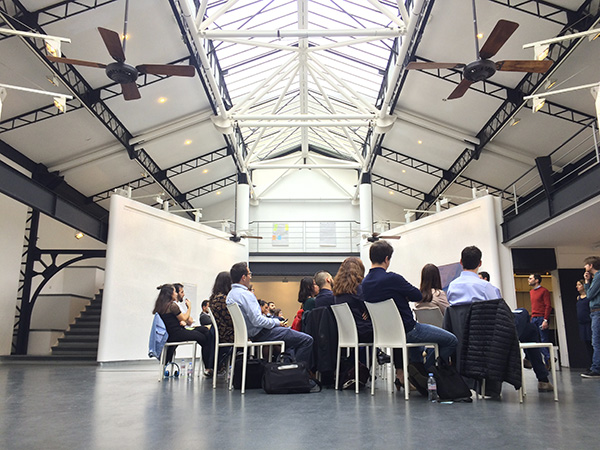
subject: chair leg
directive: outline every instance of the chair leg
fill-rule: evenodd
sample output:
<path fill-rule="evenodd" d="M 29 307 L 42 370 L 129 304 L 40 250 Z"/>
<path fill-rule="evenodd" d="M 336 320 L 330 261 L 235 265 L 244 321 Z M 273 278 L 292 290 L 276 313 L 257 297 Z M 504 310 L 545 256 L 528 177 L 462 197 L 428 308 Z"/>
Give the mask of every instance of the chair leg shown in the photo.
<path fill-rule="evenodd" d="M 248 347 L 244 347 L 243 360 L 242 372 L 241 387 L 241 394 L 245 393 L 246 373 L 247 365 Z"/>
<path fill-rule="evenodd" d="M 218 360 L 219 351 L 218 340 L 217 341 L 214 352 L 213 377 L 213 389 L 217 388 L 216 387 L 217 372 Z"/>
<path fill-rule="evenodd" d="M 164 376 L 164 368 L 166 359 L 166 355 L 167 347 L 163 347 L 160 358 L 159 363 L 160 361 L 159 372 L 159 376 L 158 381 L 161 382 Z"/>
<path fill-rule="evenodd" d="M 554 400 L 558 402 L 558 392 L 556 374 L 556 364 L 554 356 L 554 351 L 552 347 L 550 350 L 551 356 L 550 360 L 552 376 L 554 395 Z"/>
<path fill-rule="evenodd" d="M 236 348 L 234 345 L 232 353 L 231 368 L 231 373 L 229 379 L 229 390 L 231 391 L 233 388 L 233 379 L 235 371 L 235 360 Z"/>
<path fill-rule="evenodd" d="M 355 393 L 358 394 L 359 392 L 359 357 L 358 346 L 356 346 L 355 349 Z"/>
<path fill-rule="evenodd" d="M 375 395 L 375 372 L 376 364 L 373 363 L 371 369 L 371 379 L 372 377 L 371 384 L 371 395 Z M 373 345 L 372 354 L 372 359 L 374 363 L 376 360 L 376 349 L 375 345 Z"/>
<path fill-rule="evenodd" d="M 340 367 L 341 359 L 341 348 L 342 347 L 338 346 L 337 354 L 336 367 L 336 381 L 335 390 L 339 390 Z"/>
<path fill-rule="evenodd" d="M 407 347 L 403 347 L 402 349 L 403 353 L 403 362 L 404 382 L 405 400 L 409 400 L 410 387 L 408 379 L 408 351 Z"/>

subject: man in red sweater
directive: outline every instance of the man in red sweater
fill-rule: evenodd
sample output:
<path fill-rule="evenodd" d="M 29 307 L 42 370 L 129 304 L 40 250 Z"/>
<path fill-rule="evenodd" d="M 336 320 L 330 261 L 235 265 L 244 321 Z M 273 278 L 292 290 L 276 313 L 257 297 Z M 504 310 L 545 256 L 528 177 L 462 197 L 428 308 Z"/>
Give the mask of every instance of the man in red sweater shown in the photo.
<path fill-rule="evenodd" d="M 531 317 L 531 321 L 540 331 L 541 342 L 552 342 L 549 326 L 549 319 L 552 308 L 551 301 L 550 292 L 541 285 L 542 278 L 540 274 L 531 274 L 528 278 L 528 284 L 533 288 L 530 292 L 531 308 L 532 308 Z M 550 363 L 550 355 L 547 348 L 541 348 L 544 357 L 544 361 L 547 367 Z"/>

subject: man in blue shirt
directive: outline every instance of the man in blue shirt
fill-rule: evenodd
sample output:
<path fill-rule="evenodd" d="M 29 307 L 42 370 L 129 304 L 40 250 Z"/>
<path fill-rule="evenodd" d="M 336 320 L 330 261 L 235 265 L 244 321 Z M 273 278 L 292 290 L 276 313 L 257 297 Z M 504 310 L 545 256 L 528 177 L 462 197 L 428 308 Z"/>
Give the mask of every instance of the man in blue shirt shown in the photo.
<path fill-rule="evenodd" d="M 231 289 L 226 299 L 227 304 L 238 303 L 246 323 L 248 335 L 252 341 L 258 342 L 279 340 L 285 342 L 287 351 L 293 352 L 297 360 L 305 362 L 310 365 L 313 339 L 310 335 L 287 328 L 278 318 L 271 318 L 264 316 L 261 312 L 257 298 L 249 288 L 252 274 L 245 261 L 232 265 L 230 272 L 232 283 Z"/>
<path fill-rule="evenodd" d="M 470 246 L 463 249 L 460 262 L 463 268 L 461 275 L 450 283 L 447 292 L 447 298 L 450 305 L 467 304 L 477 300 L 488 300 L 502 298 L 500 290 L 487 281 L 479 278 L 478 271 L 482 263 L 481 259 L 482 255 L 481 251 L 475 246 Z"/>
<path fill-rule="evenodd" d="M 414 343 L 429 342 L 438 344 L 440 357 L 445 360 L 454 353 L 457 343 L 457 338 L 450 332 L 431 325 L 418 323 L 414 320 L 409 301 L 420 301 L 422 297 L 419 289 L 413 286 L 400 275 L 393 272 L 387 272 L 394 249 L 388 242 L 381 240 L 371 244 L 369 255 L 372 264 L 369 272 L 362 282 L 362 286 L 364 301 L 374 303 L 381 302 L 392 298 L 400 313 L 405 330 L 407 342 Z M 396 375 L 399 380 L 403 379 L 403 374 L 401 362 L 401 351 L 395 351 L 394 358 L 397 363 Z M 420 350 L 412 348 L 410 360 L 418 361 L 420 357 Z M 425 366 L 426 370 L 434 364 L 434 356 L 432 352 L 428 357 Z"/>
<path fill-rule="evenodd" d="M 592 344 L 593 348 L 592 365 L 589 371 L 580 375 L 585 378 L 596 378 L 600 379 L 600 275 L 597 274 L 600 269 L 600 257 L 594 256 L 584 259 L 585 267 L 585 271 L 584 275 L 585 283 L 584 285 L 587 297 L 589 300 L 592 334 Z"/>

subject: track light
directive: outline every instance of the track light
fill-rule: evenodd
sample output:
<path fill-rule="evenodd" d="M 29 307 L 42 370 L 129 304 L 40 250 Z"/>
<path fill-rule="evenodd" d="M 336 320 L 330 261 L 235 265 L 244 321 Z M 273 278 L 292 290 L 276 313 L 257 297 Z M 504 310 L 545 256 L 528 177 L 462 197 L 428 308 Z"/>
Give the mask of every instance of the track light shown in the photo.
<path fill-rule="evenodd" d="M 59 111 L 63 113 L 66 112 L 66 98 L 61 96 L 57 97 L 54 97 L 54 105 Z"/>
<path fill-rule="evenodd" d="M 548 56 L 549 52 L 549 44 L 536 44 L 534 47 L 534 56 L 536 60 L 541 61 L 545 59 Z"/>
<path fill-rule="evenodd" d="M 544 106 L 545 102 L 545 98 L 535 97 L 533 99 L 533 103 L 532 110 L 534 113 L 538 111 Z"/>
<path fill-rule="evenodd" d="M 521 118 L 517 117 L 514 117 L 511 122 L 510 126 L 514 126 L 518 124 L 519 122 L 520 124 Z"/>
<path fill-rule="evenodd" d="M 555 79 L 549 79 L 546 84 L 545 88 L 546 90 L 550 90 L 552 88 L 557 84 L 557 80 Z"/>
<path fill-rule="evenodd" d="M 59 40 L 55 39 L 44 39 L 45 43 L 45 47 L 48 54 L 53 56 L 56 57 L 61 57 L 61 43 Z"/>

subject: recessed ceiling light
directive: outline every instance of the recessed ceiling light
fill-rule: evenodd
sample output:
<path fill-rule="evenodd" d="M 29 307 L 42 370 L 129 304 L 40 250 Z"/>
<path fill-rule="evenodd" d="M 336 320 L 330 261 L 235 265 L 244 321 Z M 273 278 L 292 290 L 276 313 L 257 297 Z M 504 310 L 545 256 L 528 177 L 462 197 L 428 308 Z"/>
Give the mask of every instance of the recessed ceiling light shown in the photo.
<path fill-rule="evenodd" d="M 184 145 L 186 145 L 186 146 L 191 144 L 192 142 L 192 140 L 188 139 L 184 141 Z"/>
<path fill-rule="evenodd" d="M 221 195 L 221 191 L 216 191 L 216 195 Z"/>
<path fill-rule="evenodd" d="M 478 33 L 477 36 L 478 39 L 482 39 L 484 36 L 484 34 L 482 33 Z"/>
<path fill-rule="evenodd" d="M 389 195 L 394 195 L 394 192 L 390 190 L 389 192 L 388 190 Z"/>
<path fill-rule="evenodd" d="M 406 173 L 406 170 L 404 169 L 403 168 L 402 173 Z"/>
<path fill-rule="evenodd" d="M 422 144 L 422 140 L 418 140 L 418 144 Z"/>
<path fill-rule="evenodd" d="M 204 169 L 203 172 L 203 173 L 207 174 L 205 173 L 208 173 L 208 169 Z"/>
<path fill-rule="evenodd" d="M 168 99 L 164 97 L 160 97 L 157 101 L 162 104 L 166 102 L 167 100 Z"/>

